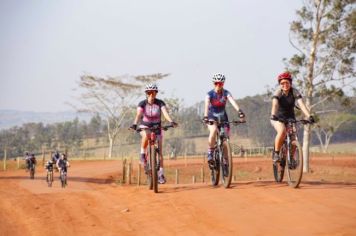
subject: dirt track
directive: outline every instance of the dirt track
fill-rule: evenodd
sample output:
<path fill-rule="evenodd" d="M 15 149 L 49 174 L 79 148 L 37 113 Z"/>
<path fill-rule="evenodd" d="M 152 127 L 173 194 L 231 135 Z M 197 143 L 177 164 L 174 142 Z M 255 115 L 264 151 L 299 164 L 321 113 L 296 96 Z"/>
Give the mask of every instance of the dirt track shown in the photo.
<path fill-rule="evenodd" d="M 121 186 L 114 183 L 115 173 L 122 168 L 120 161 L 107 161 L 105 162 L 92 162 L 76 163 L 69 169 L 69 186 L 65 189 L 60 188 L 57 172 L 53 188 L 47 188 L 43 170 L 38 170 L 36 180 L 30 180 L 25 170 L 0 172 L 0 235 L 129 235 L 247 235 L 356 235 L 356 182 L 326 181 L 304 180 L 299 189 L 292 189 L 285 184 L 277 184 L 272 181 L 272 173 L 270 179 L 258 181 L 238 181 L 233 183 L 231 189 L 215 188 L 206 183 L 173 185 L 171 178 L 168 184 L 160 185 L 160 193 L 156 194 L 148 190 L 146 186 L 126 185 Z"/>

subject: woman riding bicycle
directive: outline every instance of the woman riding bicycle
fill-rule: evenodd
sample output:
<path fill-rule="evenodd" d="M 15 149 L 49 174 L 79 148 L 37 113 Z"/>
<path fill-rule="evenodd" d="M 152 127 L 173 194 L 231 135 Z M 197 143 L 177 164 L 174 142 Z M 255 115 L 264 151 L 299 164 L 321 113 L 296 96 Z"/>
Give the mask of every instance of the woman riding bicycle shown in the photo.
<path fill-rule="evenodd" d="M 67 168 L 70 167 L 70 164 L 68 160 L 67 161 L 67 156 L 63 153 L 60 158 L 59 160 L 58 158 L 56 165 L 59 171 L 61 171 L 62 168 L 64 172 L 67 172 Z"/>
<path fill-rule="evenodd" d="M 208 161 L 209 165 L 213 165 L 213 156 L 217 131 L 217 126 L 215 123 L 211 123 L 208 121 L 216 121 L 220 115 L 223 121 L 228 121 L 228 117 L 225 108 L 227 101 L 229 101 L 238 113 L 240 121 L 244 121 L 245 115 L 239 107 L 228 90 L 224 89 L 225 75 L 218 73 L 213 76 L 212 81 L 214 85 L 214 89 L 208 92 L 205 99 L 205 103 L 204 116 L 203 120 L 208 126 L 209 131 L 208 146 Z M 224 125 L 227 130 L 227 134 L 229 134 L 229 125 Z"/>
<path fill-rule="evenodd" d="M 137 109 L 137 113 L 133 123 L 130 128 L 135 130 L 138 128 L 145 128 L 152 127 L 157 125 L 160 126 L 161 124 L 161 114 L 162 112 L 166 120 L 170 122 L 173 126 L 177 126 L 177 123 L 174 122 L 168 113 L 166 108 L 166 104 L 161 100 L 156 98 L 158 92 L 158 88 L 156 84 L 148 84 L 145 88 L 146 99 L 141 101 L 138 105 Z M 142 138 L 141 140 L 140 159 L 141 163 L 145 166 L 147 162 L 146 155 L 146 151 L 148 144 L 148 136 L 151 132 L 148 130 L 142 130 L 140 133 Z M 162 143 L 162 139 L 161 130 L 159 130 L 157 134 L 158 144 L 159 142 L 160 158 L 160 169 L 158 175 L 158 182 L 163 185 L 166 181 L 164 174 L 163 166 Z M 139 127 L 136 126 L 140 123 Z"/>
<path fill-rule="evenodd" d="M 302 96 L 298 90 L 292 87 L 292 75 L 288 72 L 284 72 L 277 77 L 278 82 L 280 86 L 273 95 L 272 100 L 271 119 L 271 123 L 277 133 L 275 139 L 273 155 L 273 161 L 275 162 L 279 161 L 279 152 L 282 145 L 284 141 L 286 134 L 286 129 L 284 123 L 280 121 L 290 119 L 295 119 L 294 109 L 296 102 L 298 106 L 307 117 L 310 123 L 315 123 L 313 116 L 311 116 L 309 110 L 304 103 L 302 99 Z"/>

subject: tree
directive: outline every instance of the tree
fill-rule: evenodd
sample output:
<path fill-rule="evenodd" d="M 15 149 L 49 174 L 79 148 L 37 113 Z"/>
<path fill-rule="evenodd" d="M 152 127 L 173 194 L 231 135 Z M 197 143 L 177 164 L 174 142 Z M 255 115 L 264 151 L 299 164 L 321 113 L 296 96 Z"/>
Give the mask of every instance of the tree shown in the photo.
<path fill-rule="evenodd" d="M 306 105 L 312 112 L 317 111 L 319 105 L 334 97 L 344 97 L 345 92 L 351 92 L 355 83 L 354 59 L 356 44 L 356 13 L 354 0 L 306 0 L 303 7 L 297 11 L 297 19 L 291 23 L 290 34 L 290 42 L 299 52 L 293 56 L 288 60 L 284 59 L 288 70 L 292 72 L 297 80 L 295 83 L 304 94 L 306 101 Z M 311 125 L 306 125 L 303 134 L 303 140 L 304 172 L 309 172 L 309 148 L 311 137 Z"/>
<path fill-rule="evenodd" d="M 115 141 L 118 136 L 123 121 L 126 116 L 132 109 L 131 105 L 139 97 L 142 87 L 147 83 L 162 79 L 168 76 L 170 74 L 164 74 L 158 73 L 158 74 L 134 76 L 127 76 L 109 77 L 105 78 L 97 76 L 87 75 L 80 76 L 79 87 L 84 90 L 79 100 L 82 104 L 83 108 L 77 108 L 78 111 L 89 112 L 95 115 L 99 114 L 106 123 L 106 126 L 109 143 L 108 158 L 112 157 L 113 146 Z"/>
<path fill-rule="evenodd" d="M 335 113 L 324 115 L 325 116 L 320 116 L 321 118 L 319 122 L 318 122 L 314 131 L 318 138 L 320 143 L 320 148 L 322 152 L 326 153 L 332 137 L 342 125 L 354 121 L 356 121 L 356 116 L 351 114 L 334 112 Z"/>

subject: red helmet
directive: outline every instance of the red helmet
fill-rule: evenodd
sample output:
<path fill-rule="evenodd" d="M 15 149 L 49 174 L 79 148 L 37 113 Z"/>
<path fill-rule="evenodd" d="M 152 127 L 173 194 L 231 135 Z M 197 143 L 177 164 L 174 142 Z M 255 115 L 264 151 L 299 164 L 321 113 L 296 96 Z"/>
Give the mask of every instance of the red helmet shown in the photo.
<path fill-rule="evenodd" d="M 291 83 L 292 81 L 292 74 L 291 76 L 290 72 L 284 72 L 280 74 L 277 79 L 278 79 L 278 83 L 280 83 L 281 80 L 286 79 L 290 81 Z"/>

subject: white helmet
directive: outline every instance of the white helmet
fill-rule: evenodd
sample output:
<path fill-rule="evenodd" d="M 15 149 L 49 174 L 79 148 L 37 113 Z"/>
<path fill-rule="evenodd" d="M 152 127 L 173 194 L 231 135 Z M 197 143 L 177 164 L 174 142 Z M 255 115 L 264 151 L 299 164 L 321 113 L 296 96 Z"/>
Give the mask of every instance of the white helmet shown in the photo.
<path fill-rule="evenodd" d="M 158 88 L 156 84 L 154 83 L 149 83 L 151 84 L 147 84 L 145 88 L 145 92 L 148 91 L 154 91 L 158 92 Z"/>
<path fill-rule="evenodd" d="M 214 75 L 212 79 L 212 82 L 216 83 L 214 82 L 220 82 L 224 83 L 225 81 L 225 76 L 223 74 L 219 73 L 218 73 Z"/>

